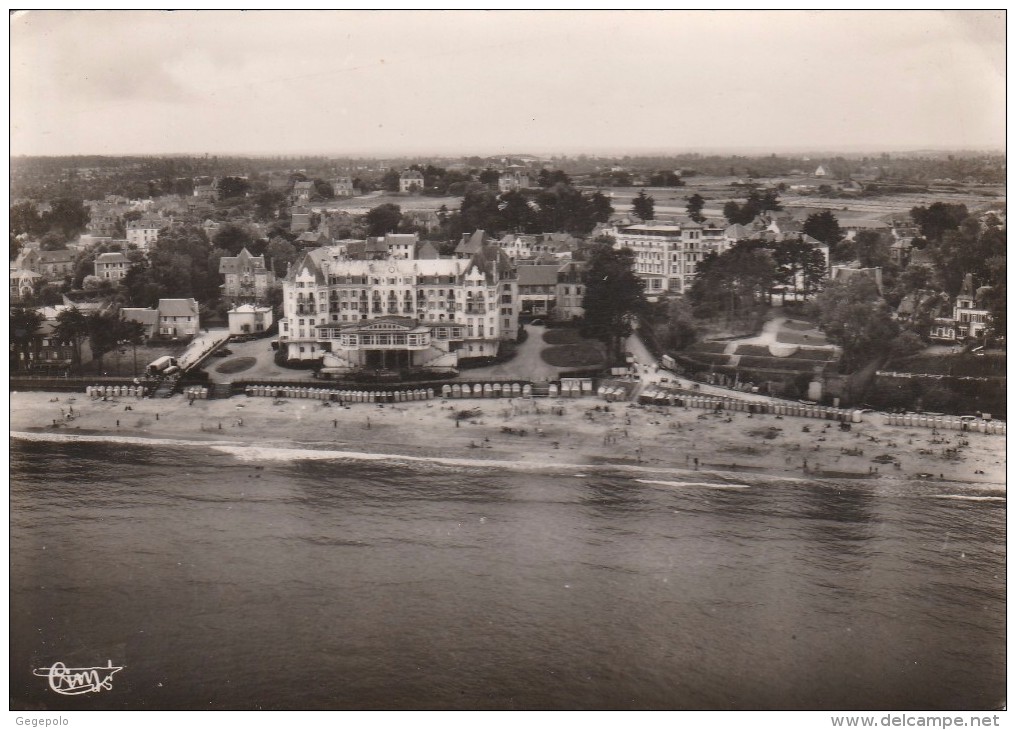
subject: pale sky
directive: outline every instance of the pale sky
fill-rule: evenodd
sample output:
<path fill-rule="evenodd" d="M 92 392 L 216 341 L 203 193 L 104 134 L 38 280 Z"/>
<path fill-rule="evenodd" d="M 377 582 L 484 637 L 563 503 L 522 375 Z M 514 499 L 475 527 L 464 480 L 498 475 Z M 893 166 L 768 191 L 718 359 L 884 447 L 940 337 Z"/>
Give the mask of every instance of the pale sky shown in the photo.
<path fill-rule="evenodd" d="M 621 12 L 579 11 L 176 11 L 27 11 L 11 18 L 11 154 L 316 153 L 329 155 L 626 153 L 732 149 L 885 151 L 931 147 L 1003 149 L 1005 141 L 1005 12 L 877 11 L 661 11 Z"/>

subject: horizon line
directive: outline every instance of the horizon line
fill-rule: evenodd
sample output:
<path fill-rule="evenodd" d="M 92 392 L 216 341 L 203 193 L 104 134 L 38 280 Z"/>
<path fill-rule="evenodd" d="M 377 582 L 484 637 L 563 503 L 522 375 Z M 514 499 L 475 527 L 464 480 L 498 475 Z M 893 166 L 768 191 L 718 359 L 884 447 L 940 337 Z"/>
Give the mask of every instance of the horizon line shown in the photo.
<path fill-rule="evenodd" d="M 818 146 L 798 147 L 775 146 L 771 147 L 754 146 L 706 147 L 677 149 L 637 148 L 609 150 L 518 152 L 470 152 L 393 150 L 389 151 L 288 151 L 284 152 L 252 151 L 88 152 L 44 153 L 23 153 L 10 155 L 10 159 L 35 158 L 85 157 L 129 158 L 134 157 L 241 157 L 260 158 L 283 157 L 336 157 L 382 159 L 390 157 L 399 158 L 424 157 L 438 158 L 497 157 L 539 157 L 543 158 L 564 157 L 648 157 L 694 155 L 726 155 L 783 156 L 858 154 L 871 155 L 930 152 L 939 153 L 951 152 L 1005 154 L 1006 146 L 986 145 L 921 145 L 886 147 L 848 146 L 823 148 Z"/>

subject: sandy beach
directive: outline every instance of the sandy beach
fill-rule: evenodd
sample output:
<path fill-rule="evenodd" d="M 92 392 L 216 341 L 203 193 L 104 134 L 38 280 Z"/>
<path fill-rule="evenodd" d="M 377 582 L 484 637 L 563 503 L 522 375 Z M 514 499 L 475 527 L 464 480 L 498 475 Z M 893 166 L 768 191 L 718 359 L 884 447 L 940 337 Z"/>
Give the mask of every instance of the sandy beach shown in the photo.
<path fill-rule="evenodd" d="M 524 400 L 437 400 L 386 405 L 356 404 L 345 407 L 313 400 L 236 397 L 225 400 L 195 400 L 191 406 L 186 398 L 93 400 L 84 394 L 11 393 L 11 432 L 33 438 L 129 438 L 220 443 L 238 448 L 311 450 L 441 460 L 500 461 L 507 467 L 624 465 L 635 468 L 763 473 L 774 476 L 880 479 L 921 478 L 997 486 L 1005 483 L 1005 436 L 886 426 L 879 414 L 866 414 L 866 420 L 843 432 L 836 423 L 811 419 L 740 413 L 714 414 L 692 409 L 608 403 L 596 399 Z M 456 413 L 474 411 L 468 418 L 456 419 Z"/>

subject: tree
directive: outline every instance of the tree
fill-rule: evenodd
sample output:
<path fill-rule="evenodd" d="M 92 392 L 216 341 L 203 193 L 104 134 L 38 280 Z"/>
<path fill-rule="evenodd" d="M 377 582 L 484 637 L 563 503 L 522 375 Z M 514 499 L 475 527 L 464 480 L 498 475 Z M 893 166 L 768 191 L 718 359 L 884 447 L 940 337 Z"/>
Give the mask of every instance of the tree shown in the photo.
<path fill-rule="evenodd" d="M 854 239 L 854 252 L 862 268 L 879 267 L 888 267 L 891 263 L 889 243 L 883 235 L 876 231 L 860 231 Z"/>
<path fill-rule="evenodd" d="M 250 249 L 254 247 L 255 239 L 245 227 L 230 223 L 223 226 L 216 232 L 211 241 L 212 246 L 226 251 L 230 256 L 237 256 L 244 247 Z"/>
<path fill-rule="evenodd" d="M 321 179 L 315 179 L 313 182 L 314 192 L 311 198 L 313 200 L 332 200 L 335 196 L 334 189 L 331 184 Z"/>
<path fill-rule="evenodd" d="M 484 185 L 497 187 L 500 177 L 500 173 L 496 170 L 488 168 L 478 174 L 478 181 Z"/>
<path fill-rule="evenodd" d="M 1006 256 L 992 256 L 987 262 L 989 276 L 988 280 L 991 288 L 985 293 L 984 304 L 989 311 L 990 319 L 989 329 L 992 336 L 997 337 L 1005 337 L 1007 330 L 1007 305 Z"/>
<path fill-rule="evenodd" d="M 637 197 L 631 201 L 632 207 L 632 213 L 644 221 L 654 220 L 654 200 L 651 196 L 647 196 L 643 189 Z"/>
<path fill-rule="evenodd" d="M 744 225 L 751 222 L 754 218 L 754 216 L 745 211 L 742 211 L 741 205 L 734 201 L 728 201 L 723 208 L 723 215 L 731 225 L 737 224 Z"/>
<path fill-rule="evenodd" d="M 271 268 L 276 277 L 285 275 L 289 266 L 295 262 L 299 255 L 299 253 L 295 246 L 285 239 L 279 236 L 271 238 L 266 249 L 266 255 L 269 259 Z"/>
<path fill-rule="evenodd" d="M 843 238 L 843 233 L 836 218 L 831 211 L 826 210 L 821 212 L 808 215 L 802 229 L 803 233 L 824 243 L 832 248 Z"/>
<path fill-rule="evenodd" d="M 40 249 L 44 251 L 50 251 L 65 250 L 68 239 L 62 230 L 58 229 L 53 229 L 42 236 L 40 240 Z"/>
<path fill-rule="evenodd" d="M 87 316 L 76 307 L 72 307 L 58 313 L 56 319 L 57 323 L 53 334 L 59 339 L 72 345 L 74 351 L 73 363 L 76 368 L 81 365 L 81 345 L 87 339 L 89 332 L 89 326 Z"/>
<path fill-rule="evenodd" d="M 671 349 L 682 350 L 688 347 L 698 339 L 698 331 L 690 304 L 683 298 L 671 299 L 668 305 L 666 321 L 666 328 L 663 333 L 662 344 L 666 347 Z"/>
<path fill-rule="evenodd" d="M 645 310 L 647 304 L 644 293 L 645 282 L 634 273 L 635 254 L 628 248 L 618 250 L 601 246 L 592 252 L 584 278 L 586 290 L 583 300 L 586 324 L 593 335 L 605 343 L 615 362 L 620 361 L 622 357 L 624 339 L 632 333 L 632 321 Z"/>
<path fill-rule="evenodd" d="M 701 214 L 705 203 L 705 199 L 700 194 L 696 193 L 687 198 L 687 205 L 686 209 L 691 219 L 697 223 L 702 223 L 707 219 Z"/>
<path fill-rule="evenodd" d="M 10 206 L 9 211 L 9 230 L 11 234 L 16 236 L 21 234 L 38 235 L 42 233 L 44 229 L 41 217 L 35 204 L 30 201 L 26 201 Z"/>
<path fill-rule="evenodd" d="M 286 196 L 281 190 L 269 189 L 258 193 L 254 198 L 255 213 L 258 219 L 264 221 L 274 220 L 283 216 L 286 208 Z"/>
<path fill-rule="evenodd" d="M 132 320 L 118 320 L 118 339 L 120 343 L 132 345 L 133 365 L 132 372 L 135 376 L 138 372 L 136 347 L 145 343 L 147 334 L 145 325 L 140 322 Z"/>
<path fill-rule="evenodd" d="M 47 231 L 59 234 L 64 242 L 77 237 L 84 231 L 90 220 L 90 210 L 84 206 L 83 201 L 77 198 L 61 197 L 52 202 L 50 210 L 42 214 L 42 224 Z"/>
<path fill-rule="evenodd" d="M 19 306 L 10 308 L 10 337 L 13 347 L 11 368 L 15 369 L 23 363 L 27 363 L 31 353 L 35 335 L 43 324 L 44 317 L 33 308 Z"/>
<path fill-rule="evenodd" d="M 968 217 L 967 207 L 962 204 L 950 204 L 942 202 L 936 202 L 927 207 L 921 206 L 911 209 L 910 214 L 912 219 L 919 227 L 923 237 L 932 242 L 941 241 L 947 231 L 958 229 L 963 220 Z"/>
<path fill-rule="evenodd" d="M 388 233 L 392 233 L 396 232 L 401 220 L 401 210 L 399 206 L 391 203 L 386 203 L 371 209 L 366 215 L 366 220 L 369 236 L 382 236 Z"/>
<path fill-rule="evenodd" d="M 545 169 L 541 169 L 538 178 L 538 185 L 542 188 L 548 188 L 560 183 L 570 186 L 572 181 L 569 176 L 561 170 L 549 171 Z"/>
<path fill-rule="evenodd" d="M 129 272 L 126 278 L 128 284 L 139 284 L 147 277 L 143 284 L 157 284 L 163 292 L 168 292 L 175 297 L 187 298 L 191 297 L 203 302 L 213 301 L 219 298 L 221 280 L 218 271 L 218 257 L 222 251 L 215 255 L 202 229 L 195 226 L 175 225 L 162 231 L 156 243 L 150 249 L 148 266 L 133 279 L 134 269 Z M 147 296 L 151 296 L 151 288 Z"/>
<path fill-rule="evenodd" d="M 655 187 L 681 187 L 685 185 L 684 181 L 675 172 L 668 170 L 654 172 L 649 178 L 649 185 Z"/>
<path fill-rule="evenodd" d="M 250 189 L 250 184 L 247 180 L 237 177 L 226 176 L 219 180 L 217 188 L 219 199 L 222 200 L 244 197 Z"/>
<path fill-rule="evenodd" d="M 92 354 L 98 364 L 98 372 L 102 372 L 104 355 L 113 350 L 118 346 L 119 329 L 118 324 L 121 320 L 115 315 L 110 313 L 94 312 L 86 317 L 87 321 L 88 340 Z"/>
<path fill-rule="evenodd" d="M 909 330 L 903 330 L 890 342 L 890 352 L 894 358 L 902 358 L 919 353 L 925 348 L 925 344 L 918 334 Z"/>
<path fill-rule="evenodd" d="M 382 178 L 382 188 L 388 192 L 398 192 L 400 188 L 400 174 L 397 170 L 389 169 Z"/>
<path fill-rule="evenodd" d="M 939 242 L 931 244 L 930 251 L 943 285 L 950 295 L 955 296 L 961 288 L 964 276 L 970 273 L 978 284 L 996 285 L 989 263 L 993 258 L 1006 255 L 1006 229 L 988 228 L 982 227 L 978 220 L 972 217 L 965 220 L 958 229 L 945 232 Z"/>
<path fill-rule="evenodd" d="M 861 366 L 874 357 L 879 356 L 884 357 L 890 355 L 890 344 L 896 336 L 899 329 L 888 306 L 879 295 L 875 282 L 868 277 L 856 276 L 844 281 L 830 282 L 814 300 L 814 308 L 819 326 L 829 340 L 843 348 L 843 355 L 840 365 L 843 371 L 848 372 Z"/>

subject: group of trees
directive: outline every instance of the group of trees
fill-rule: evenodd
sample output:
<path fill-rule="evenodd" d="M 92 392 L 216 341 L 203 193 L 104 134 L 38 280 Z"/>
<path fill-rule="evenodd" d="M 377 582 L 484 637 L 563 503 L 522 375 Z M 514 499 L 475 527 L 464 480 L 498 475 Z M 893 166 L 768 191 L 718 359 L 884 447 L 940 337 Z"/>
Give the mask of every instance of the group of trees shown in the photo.
<path fill-rule="evenodd" d="M 818 289 L 826 274 L 825 257 L 815 246 L 797 238 L 776 242 L 753 240 L 740 241 L 721 254 L 709 253 L 697 266 L 695 279 L 688 295 L 697 316 L 709 317 L 723 315 L 730 321 L 746 321 L 770 303 L 770 296 L 775 286 L 784 286 L 784 299 L 788 289 L 798 295 L 798 281 L 803 282 L 803 294 L 810 295 Z"/>
<path fill-rule="evenodd" d="M 58 313 L 52 338 L 68 345 L 73 349 L 72 364 L 75 368 L 82 364 L 82 345 L 87 342 L 93 357 L 101 371 L 104 356 L 118 348 L 130 346 L 134 349 L 145 341 L 146 333 L 145 326 L 139 322 L 123 320 L 114 309 L 85 313 L 77 308 L 69 308 Z M 13 362 L 27 362 L 37 341 L 36 336 L 44 321 L 43 316 L 34 308 L 19 306 L 10 309 L 10 324 Z"/>
<path fill-rule="evenodd" d="M 735 201 L 728 201 L 723 208 L 723 214 L 729 223 L 745 225 L 751 223 L 760 214 L 767 212 L 782 210 L 777 190 L 766 190 L 761 192 L 757 189 L 752 189 L 748 194 L 745 202 L 740 204 Z"/>
<path fill-rule="evenodd" d="M 90 220 L 90 212 L 81 199 L 64 197 L 53 199 L 48 209 L 41 213 L 34 202 L 26 201 L 10 206 L 9 230 L 12 240 L 11 259 L 17 256 L 17 248 L 12 238 L 25 233 L 40 240 L 45 251 L 61 248 L 69 241 L 80 235 L 86 228 Z"/>
<path fill-rule="evenodd" d="M 728 322 L 748 319 L 761 307 L 768 305 L 770 293 L 776 281 L 776 267 L 772 253 L 748 241 L 743 241 L 736 244 L 721 254 L 709 253 L 697 266 L 695 278 L 688 294 L 696 315 L 702 317 L 725 316 Z"/>
<path fill-rule="evenodd" d="M 599 192 L 585 193 L 563 182 L 558 182 L 550 187 L 536 191 L 514 191 L 498 195 L 486 189 L 471 189 L 465 194 L 456 219 L 449 221 L 449 230 L 453 233 L 482 229 L 488 231 L 522 233 L 567 232 L 576 235 L 587 235 L 597 223 L 606 222 L 613 211 L 608 198 Z"/>
<path fill-rule="evenodd" d="M 841 371 L 848 372 L 861 368 L 874 358 L 887 359 L 891 356 L 906 356 L 922 349 L 924 344 L 916 333 L 901 328 L 888 304 L 880 295 L 875 282 L 871 278 L 856 276 L 845 280 L 829 282 L 813 301 L 811 313 L 830 342 L 839 345 L 843 350 L 840 366 Z"/>

